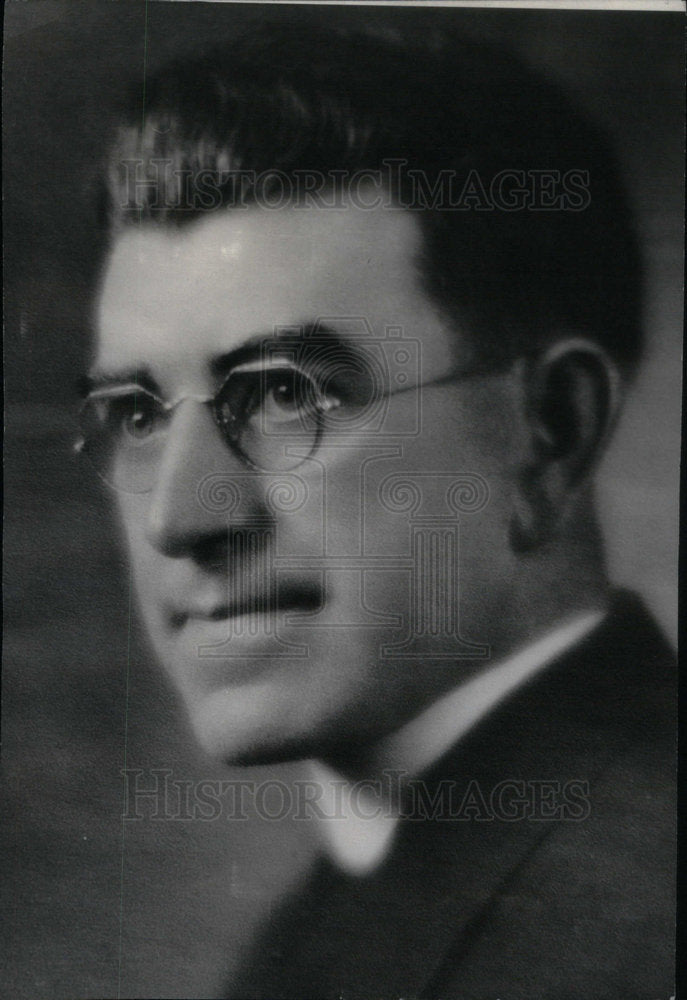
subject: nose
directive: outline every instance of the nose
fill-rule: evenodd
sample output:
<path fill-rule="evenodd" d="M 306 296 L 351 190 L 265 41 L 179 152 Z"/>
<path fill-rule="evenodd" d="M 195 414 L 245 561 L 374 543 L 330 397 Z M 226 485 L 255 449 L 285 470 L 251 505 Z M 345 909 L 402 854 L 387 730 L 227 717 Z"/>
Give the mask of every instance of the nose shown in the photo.
<path fill-rule="evenodd" d="M 230 533 L 259 519 L 263 524 L 268 517 L 259 487 L 258 475 L 252 475 L 224 442 L 208 408 L 191 399 L 179 404 L 172 417 L 155 484 L 150 495 L 146 524 L 146 538 L 157 550 L 169 556 L 178 557 L 191 555 L 199 561 L 224 558 Z M 236 510 L 229 512 L 203 501 L 201 485 L 210 474 L 226 476 L 229 482 L 235 477 L 235 487 L 240 499 Z"/>

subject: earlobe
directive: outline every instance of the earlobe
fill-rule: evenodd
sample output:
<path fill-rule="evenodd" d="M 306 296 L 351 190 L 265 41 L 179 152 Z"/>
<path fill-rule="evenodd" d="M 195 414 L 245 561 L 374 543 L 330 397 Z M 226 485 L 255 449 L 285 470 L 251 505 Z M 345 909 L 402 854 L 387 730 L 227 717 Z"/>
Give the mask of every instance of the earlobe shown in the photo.
<path fill-rule="evenodd" d="M 530 364 L 524 379 L 525 430 L 526 444 L 514 494 L 510 539 L 513 550 L 521 553 L 540 548 L 552 538 L 575 496 L 588 477 L 603 449 L 615 421 L 619 404 L 619 378 L 616 367 L 598 345 L 583 338 L 567 338 L 557 342 L 546 352 Z"/>
<path fill-rule="evenodd" d="M 531 468 L 524 470 L 517 485 L 513 500 L 513 509 L 509 529 L 509 539 L 512 550 L 519 554 L 527 554 L 543 547 L 550 538 L 555 521 L 554 510 L 545 491 L 541 489 L 541 484 Z"/>

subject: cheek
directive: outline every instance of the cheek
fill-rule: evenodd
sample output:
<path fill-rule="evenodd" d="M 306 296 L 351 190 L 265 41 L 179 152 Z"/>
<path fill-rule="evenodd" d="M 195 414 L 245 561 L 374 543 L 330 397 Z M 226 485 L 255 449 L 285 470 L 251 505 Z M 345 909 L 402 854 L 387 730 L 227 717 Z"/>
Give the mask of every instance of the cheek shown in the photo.
<path fill-rule="evenodd" d="M 119 494 L 117 507 L 120 530 L 127 551 L 135 587 L 144 616 L 148 619 L 146 597 L 154 593 L 162 577 L 158 562 L 160 558 L 153 547 L 148 542 L 145 534 L 148 504 L 148 497 L 142 496 Z"/>
<path fill-rule="evenodd" d="M 143 537 L 148 503 L 146 496 L 133 494 L 117 493 L 117 512 L 122 531 L 128 544 L 132 546 L 136 540 Z"/>

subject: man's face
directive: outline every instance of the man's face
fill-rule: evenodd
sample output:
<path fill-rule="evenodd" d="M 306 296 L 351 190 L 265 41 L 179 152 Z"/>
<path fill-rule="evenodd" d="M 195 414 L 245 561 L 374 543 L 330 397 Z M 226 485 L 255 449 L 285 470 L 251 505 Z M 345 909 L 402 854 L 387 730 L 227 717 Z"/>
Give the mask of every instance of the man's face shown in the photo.
<path fill-rule="evenodd" d="M 205 749 L 233 762 L 361 752 L 485 662 L 471 657 L 462 640 L 499 649 L 499 609 L 505 608 L 513 566 L 508 539 L 511 493 L 512 436 L 517 423 L 517 384 L 510 375 L 493 375 L 418 387 L 471 366 L 469 342 L 443 318 L 423 289 L 417 263 L 422 241 L 417 219 L 401 211 L 348 209 L 218 211 L 179 230 L 144 224 L 119 236 L 108 259 L 99 304 L 95 372 L 115 382 L 152 384 L 158 397 L 177 404 L 170 415 L 150 492 L 118 494 L 140 608 L 155 651 L 187 707 L 194 731 Z M 315 333 L 314 372 L 325 355 L 334 378 L 323 391 L 334 405 L 315 453 L 287 473 L 254 470 L 228 447 L 209 407 L 199 400 L 214 395 L 234 363 L 259 364 L 279 335 L 306 369 L 311 363 L 306 331 L 325 317 L 326 335 Z M 466 472 L 489 490 L 479 511 L 457 515 L 456 500 L 446 501 L 450 488 Z M 356 373 L 372 369 L 380 377 L 375 408 L 355 396 Z M 386 647 L 417 637 L 395 657 Z M 280 411 L 285 400 L 271 396 L 266 404 Z M 390 344 L 400 334 L 406 345 Z"/>

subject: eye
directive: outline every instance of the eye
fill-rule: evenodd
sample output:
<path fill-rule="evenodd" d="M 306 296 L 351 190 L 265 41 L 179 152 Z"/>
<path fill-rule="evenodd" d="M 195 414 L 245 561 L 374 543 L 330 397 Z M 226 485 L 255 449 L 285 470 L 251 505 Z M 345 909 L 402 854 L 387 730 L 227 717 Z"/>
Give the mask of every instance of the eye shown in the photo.
<path fill-rule="evenodd" d="M 296 420 L 302 425 L 307 426 L 341 404 L 339 398 L 332 393 L 325 393 L 319 384 L 313 377 L 295 369 L 287 368 L 266 373 L 263 383 L 262 404 L 263 417 L 268 425 L 283 424 Z"/>
<path fill-rule="evenodd" d="M 157 401 L 143 391 L 106 399 L 99 400 L 100 416 L 101 423 L 114 438 L 119 439 L 122 443 L 143 441 L 162 427 L 163 414 Z"/>
<path fill-rule="evenodd" d="M 351 349 L 344 344 L 318 346 L 309 359 L 309 370 L 317 373 L 317 381 L 323 396 L 335 399 L 339 407 L 347 412 L 366 408 L 382 394 L 384 382 L 384 374 L 377 358 L 372 352 Z"/>
<path fill-rule="evenodd" d="M 332 394 L 324 393 L 314 378 L 301 370 L 288 366 L 260 370 L 236 372 L 229 381 L 222 398 L 218 400 L 220 416 L 225 426 L 230 429 L 232 420 L 260 423 L 263 431 L 293 424 L 307 430 L 327 412 L 339 405 L 339 400 Z"/>
<path fill-rule="evenodd" d="M 286 369 L 281 371 L 266 372 L 263 380 L 261 406 L 265 419 L 270 422 L 286 422 L 306 413 L 317 410 L 317 389 L 315 383 L 301 373 L 291 369 Z"/>

